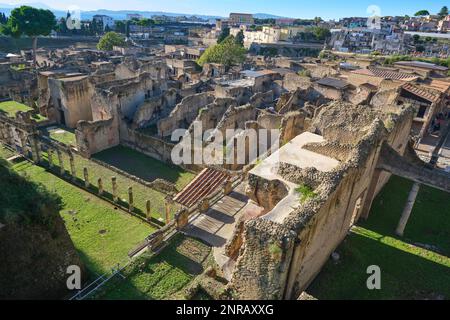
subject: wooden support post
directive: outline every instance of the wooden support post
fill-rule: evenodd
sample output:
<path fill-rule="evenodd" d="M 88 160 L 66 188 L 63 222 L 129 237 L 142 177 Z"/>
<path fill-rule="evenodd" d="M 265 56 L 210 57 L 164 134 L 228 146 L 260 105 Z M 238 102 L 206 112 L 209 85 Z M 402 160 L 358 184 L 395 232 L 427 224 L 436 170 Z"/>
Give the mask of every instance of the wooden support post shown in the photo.
<path fill-rule="evenodd" d="M 134 208 L 133 203 L 133 193 L 131 185 L 128 189 L 128 194 L 129 210 L 130 214 L 132 212 Z"/>
<path fill-rule="evenodd" d="M 412 187 L 409 194 L 408 199 L 403 211 L 398 225 L 396 230 L 396 234 L 399 236 L 403 236 L 404 232 L 405 229 L 413 208 L 415 203 L 416 198 L 420 189 L 420 184 L 416 182 L 415 182 Z"/>
<path fill-rule="evenodd" d="M 101 178 L 98 178 L 98 192 L 99 196 L 102 196 L 104 191 L 103 188 L 103 183 Z"/>
<path fill-rule="evenodd" d="M 111 178 L 112 182 L 112 190 L 113 200 L 114 202 L 118 202 L 117 187 L 117 182 L 116 177 L 113 177 Z"/>
<path fill-rule="evenodd" d="M 84 187 L 88 189 L 90 186 L 89 177 L 88 170 L 85 166 L 83 169 L 84 181 L 85 185 L 86 186 Z"/>

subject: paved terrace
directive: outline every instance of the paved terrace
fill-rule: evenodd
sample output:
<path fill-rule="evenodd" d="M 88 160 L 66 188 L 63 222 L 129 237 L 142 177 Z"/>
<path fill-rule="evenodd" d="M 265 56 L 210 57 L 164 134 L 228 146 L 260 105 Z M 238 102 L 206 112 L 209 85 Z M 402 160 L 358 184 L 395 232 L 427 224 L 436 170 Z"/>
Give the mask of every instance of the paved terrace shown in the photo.
<path fill-rule="evenodd" d="M 283 223 L 284 219 L 299 205 L 299 196 L 295 189 L 299 186 L 298 185 L 286 180 L 278 174 L 278 165 L 282 162 L 290 164 L 302 169 L 312 167 L 322 172 L 329 172 L 339 165 L 340 161 L 302 148 L 309 143 L 320 143 L 325 141 L 322 136 L 308 132 L 299 135 L 270 156 L 259 165 L 250 171 L 249 173 L 253 175 L 258 176 L 266 180 L 278 180 L 284 183 L 287 187 L 289 191 L 288 195 L 277 204 L 274 209 L 262 217 L 278 223 Z"/>

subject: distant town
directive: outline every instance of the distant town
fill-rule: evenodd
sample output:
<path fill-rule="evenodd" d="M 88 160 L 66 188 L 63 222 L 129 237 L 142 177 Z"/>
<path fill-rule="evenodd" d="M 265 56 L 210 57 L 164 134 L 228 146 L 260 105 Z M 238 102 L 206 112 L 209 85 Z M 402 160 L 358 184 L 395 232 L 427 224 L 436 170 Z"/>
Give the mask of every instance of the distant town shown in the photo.
<path fill-rule="evenodd" d="M 66 13 L 24 5 L 0 10 L 0 29 L 0 300 L 18 299 L 101 300 L 184 300 L 179 313 L 207 315 L 209 309 L 188 309 L 192 300 L 292 300 L 299 304 L 304 300 L 450 300 L 450 56 L 450 13 L 445 5 L 439 12 L 419 11 L 413 16 L 366 16 L 327 21 L 321 18 L 297 19 L 231 11 L 228 17 L 98 10 L 88 14 L 71 7 Z"/>

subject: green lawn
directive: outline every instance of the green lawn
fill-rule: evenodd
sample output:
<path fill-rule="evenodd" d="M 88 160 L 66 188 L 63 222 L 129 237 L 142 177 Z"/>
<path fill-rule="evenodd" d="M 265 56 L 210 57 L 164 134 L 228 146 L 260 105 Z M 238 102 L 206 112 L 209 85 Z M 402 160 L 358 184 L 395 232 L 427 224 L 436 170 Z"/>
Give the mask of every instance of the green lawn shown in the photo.
<path fill-rule="evenodd" d="M 47 127 L 45 130 L 50 138 L 57 141 L 69 146 L 72 145 L 76 146 L 76 138 L 73 130 L 67 128 L 57 127 Z"/>
<path fill-rule="evenodd" d="M 185 187 L 196 175 L 188 172 L 177 166 L 172 166 L 127 147 L 123 146 L 117 146 L 96 154 L 94 157 L 111 165 L 150 182 L 158 178 L 164 179 L 175 184 L 179 190 Z"/>
<path fill-rule="evenodd" d="M 4 102 L 0 102 L 0 113 L 2 113 L 8 116 L 9 117 L 14 118 L 16 113 L 19 111 L 25 112 L 33 110 L 34 109 L 24 104 L 14 101 L 6 101 Z M 37 115 L 32 118 L 38 122 L 43 121 L 48 119 L 40 115 Z"/>
<path fill-rule="evenodd" d="M 165 214 L 165 200 L 166 195 L 153 189 L 149 188 L 113 171 L 106 167 L 76 154 L 74 154 L 76 173 L 76 175 L 79 179 L 84 180 L 83 171 L 84 166 L 88 169 L 90 182 L 96 187 L 98 178 L 102 178 L 104 188 L 106 192 L 112 193 L 112 184 L 111 179 L 114 175 L 117 179 L 118 189 L 118 195 L 125 205 L 128 200 L 128 187 L 133 187 L 134 205 L 138 213 L 144 217 L 146 212 L 146 201 L 150 199 L 152 216 L 164 220 Z M 68 156 L 64 153 L 63 155 L 65 171 L 70 172 L 70 164 Z M 55 170 L 59 170 L 59 163 L 55 153 L 53 160 L 55 166 Z M 174 205 L 171 210 L 172 215 L 177 211 L 178 206 Z M 48 158 L 44 152 L 44 162 Z"/>
<path fill-rule="evenodd" d="M 368 220 L 355 227 L 336 251 L 341 255 L 338 262 L 329 261 L 308 289 L 307 292 L 319 299 L 432 299 L 440 296 L 450 299 L 450 224 L 450 194 L 422 185 L 406 229 L 404 238 L 397 237 L 394 232 L 398 222 L 412 183 L 404 179 L 393 176 L 389 182 L 375 200 Z M 368 290 L 366 286 L 367 275 L 366 270 L 369 265 L 378 265 L 381 269 L 381 290 Z M 433 246 L 433 250 L 425 249 L 419 246 L 424 244 Z"/>
<path fill-rule="evenodd" d="M 117 277 L 107 284 L 94 298 L 111 300 L 120 299 L 160 299 L 183 298 L 177 294 L 191 282 L 196 276 L 200 275 L 211 261 L 210 256 L 211 248 L 205 244 L 197 240 L 180 235 L 177 235 L 163 251 L 158 256 L 150 257 L 145 253 L 135 261 L 129 267 L 124 270 L 125 279 Z"/>
<path fill-rule="evenodd" d="M 63 198 L 64 208 L 61 213 L 71 238 L 82 259 L 91 273 L 102 274 L 118 263 L 127 259 L 127 253 L 154 231 L 152 227 L 138 219 L 118 210 L 106 202 L 58 178 L 44 169 L 22 160 L 11 167 L 19 173 L 28 177 L 33 181 L 41 183 L 49 190 L 57 193 Z"/>

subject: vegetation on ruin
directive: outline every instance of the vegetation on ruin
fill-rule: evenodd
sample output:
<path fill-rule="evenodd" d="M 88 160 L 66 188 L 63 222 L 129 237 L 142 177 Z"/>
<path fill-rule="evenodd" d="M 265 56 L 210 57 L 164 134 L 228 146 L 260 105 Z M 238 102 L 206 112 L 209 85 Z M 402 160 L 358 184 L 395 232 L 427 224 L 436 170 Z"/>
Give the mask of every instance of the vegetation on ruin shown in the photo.
<path fill-rule="evenodd" d="M 125 38 L 121 35 L 119 33 L 113 32 L 107 32 L 107 33 L 101 37 L 97 45 L 97 49 L 99 50 L 108 51 L 112 51 L 114 46 L 118 46 L 122 47 L 126 45 Z"/>
<path fill-rule="evenodd" d="M 201 67 L 206 63 L 218 63 L 228 67 L 244 62 L 245 60 L 247 50 L 241 45 L 236 42 L 234 37 L 230 35 L 225 39 L 221 42 L 217 44 L 206 49 L 202 56 L 196 61 Z"/>
<path fill-rule="evenodd" d="M 368 220 L 353 228 L 350 234 L 336 250 L 341 256 L 338 262 L 329 261 L 307 291 L 318 299 L 435 299 L 442 296 L 448 299 L 450 295 L 450 287 L 446 284 L 450 283 L 450 241 L 450 220 L 448 214 L 449 197 L 447 193 L 422 185 L 420 190 L 403 238 L 397 237 L 394 232 L 407 199 L 412 183 L 405 179 L 393 176 L 375 200 Z M 381 269 L 381 290 L 367 290 L 366 281 L 368 277 L 366 270 L 369 265 L 378 265 Z"/>
<path fill-rule="evenodd" d="M 298 75 L 304 77 L 311 77 L 311 71 L 307 69 L 302 70 L 298 71 Z"/>
<path fill-rule="evenodd" d="M 11 166 L 14 171 L 25 176 L 34 183 L 32 188 L 26 192 L 11 193 L 11 188 L 7 189 L 10 199 L 18 206 L 25 206 L 30 214 L 46 205 L 45 199 L 42 199 L 33 192 L 33 188 L 48 195 L 52 199 L 62 199 L 61 215 L 72 240 L 81 258 L 91 273 L 93 277 L 108 271 L 117 264 L 127 259 L 127 253 L 156 229 L 138 219 L 118 210 L 108 203 L 82 190 L 46 171 L 46 170 L 27 161 L 21 161 Z"/>
<path fill-rule="evenodd" d="M 49 127 L 45 129 L 50 138 L 54 140 L 64 144 L 68 146 L 72 145 L 76 146 L 76 140 L 75 133 L 71 129 L 59 127 Z"/>
<path fill-rule="evenodd" d="M 14 101 L 3 101 L 5 102 L 0 102 L 0 113 L 6 114 L 9 117 L 15 117 L 15 114 L 19 111 L 25 112 L 33 110 L 32 108 L 24 104 Z"/>
<path fill-rule="evenodd" d="M 317 195 L 310 186 L 309 186 L 305 184 L 300 184 L 295 190 L 299 195 L 299 201 L 302 203 L 306 202 L 308 200 L 316 197 Z"/>
<path fill-rule="evenodd" d="M 5 102 L 0 102 L 0 114 L 3 114 L 9 117 L 14 118 L 16 113 L 20 111 L 22 112 L 26 112 L 34 110 L 34 109 L 24 104 L 14 101 L 3 101 Z M 31 119 L 35 120 L 36 122 L 40 122 L 48 120 L 47 118 L 39 114 L 35 114 L 31 116 Z"/>
<path fill-rule="evenodd" d="M 212 261 L 210 254 L 211 248 L 202 242 L 195 239 L 180 235 L 175 236 L 170 242 L 157 256 L 152 256 L 146 253 L 139 257 L 121 273 L 127 278 L 116 277 L 97 293 L 93 298 L 100 299 L 176 299 L 183 299 L 182 290 L 193 281 L 195 277 L 201 274 Z"/>

